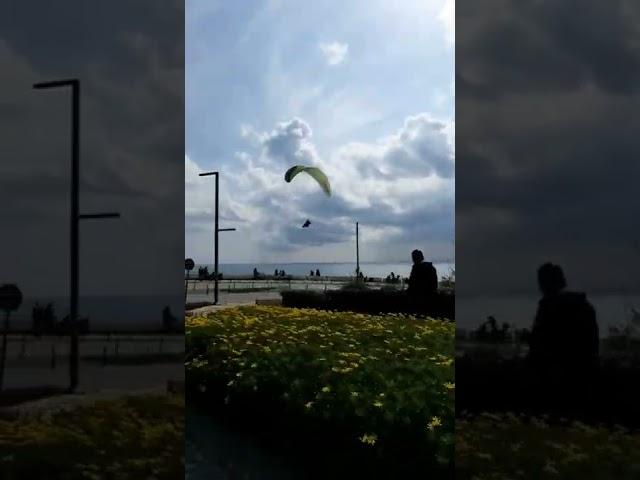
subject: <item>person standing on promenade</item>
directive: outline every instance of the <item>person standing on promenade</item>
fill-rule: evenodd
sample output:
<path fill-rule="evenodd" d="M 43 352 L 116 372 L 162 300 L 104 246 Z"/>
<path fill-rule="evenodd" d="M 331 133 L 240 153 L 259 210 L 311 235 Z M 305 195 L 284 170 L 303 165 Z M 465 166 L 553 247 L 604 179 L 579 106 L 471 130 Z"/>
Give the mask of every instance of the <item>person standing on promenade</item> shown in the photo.
<path fill-rule="evenodd" d="M 413 266 L 408 281 L 408 286 L 407 293 L 414 298 L 425 298 L 437 293 L 438 282 L 436 269 L 431 262 L 426 262 L 422 251 L 418 250 L 413 250 L 412 255 Z"/>

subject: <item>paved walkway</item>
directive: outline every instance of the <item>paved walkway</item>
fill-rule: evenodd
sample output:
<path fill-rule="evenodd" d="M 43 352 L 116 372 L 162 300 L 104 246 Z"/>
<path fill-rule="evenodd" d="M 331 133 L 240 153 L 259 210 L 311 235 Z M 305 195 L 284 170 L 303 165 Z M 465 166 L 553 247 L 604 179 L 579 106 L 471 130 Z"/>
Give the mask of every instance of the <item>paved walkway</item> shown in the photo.
<path fill-rule="evenodd" d="M 256 442 L 256 438 L 248 432 L 235 431 L 222 424 L 209 414 L 187 405 L 185 441 L 186 445 L 185 460 L 185 480 L 209 480 L 213 479 L 224 480 L 249 479 L 262 480 L 292 480 L 305 478 L 305 473 L 292 465 L 291 458 L 284 452 L 268 451 Z"/>
<path fill-rule="evenodd" d="M 240 306 L 250 306 L 262 302 L 271 304 L 280 302 L 281 298 L 279 293 L 275 294 L 274 292 L 253 292 L 249 293 L 244 293 L 220 295 L 220 305 L 209 305 L 191 310 L 186 312 L 186 316 L 204 315 L 221 309 L 232 308 Z M 206 299 L 212 301 L 211 297 Z"/>

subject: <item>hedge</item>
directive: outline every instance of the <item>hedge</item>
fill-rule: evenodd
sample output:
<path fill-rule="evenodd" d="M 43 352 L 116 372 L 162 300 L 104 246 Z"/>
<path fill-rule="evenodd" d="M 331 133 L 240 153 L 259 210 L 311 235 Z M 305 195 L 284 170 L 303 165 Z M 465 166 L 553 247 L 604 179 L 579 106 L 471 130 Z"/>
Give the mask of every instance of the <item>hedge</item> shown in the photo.
<path fill-rule="evenodd" d="M 405 292 L 375 289 L 370 290 L 337 290 L 322 292 L 318 292 L 302 290 L 291 290 L 282 292 L 282 306 L 296 308 L 312 308 L 324 310 L 347 311 L 370 314 L 387 313 L 401 313 L 436 318 L 455 319 L 455 294 L 451 293 L 440 292 L 433 296 L 421 301 L 417 301 L 408 296 Z"/>

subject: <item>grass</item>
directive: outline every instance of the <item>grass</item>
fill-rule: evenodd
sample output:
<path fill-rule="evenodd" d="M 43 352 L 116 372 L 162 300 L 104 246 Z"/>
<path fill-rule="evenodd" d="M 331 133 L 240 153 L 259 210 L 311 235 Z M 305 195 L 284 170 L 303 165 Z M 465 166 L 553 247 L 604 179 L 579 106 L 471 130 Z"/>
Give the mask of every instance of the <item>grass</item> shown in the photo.
<path fill-rule="evenodd" d="M 88 479 L 120 480 L 146 478 L 159 480 L 181 478 L 184 474 L 184 398 L 179 396 L 147 395 L 127 397 L 119 400 L 107 400 L 46 416 L 30 417 L 7 421 L 0 421 L 0 471 L 4 480 L 37 479 L 63 480 Z"/>
<path fill-rule="evenodd" d="M 607 479 L 628 480 L 640 478 L 640 434 L 631 432 L 621 427 L 610 428 L 589 426 L 579 422 L 550 425 L 542 416 L 529 418 L 508 413 L 499 415 L 485 413 L 477 416 L 459 418 L 456 422 L 456 478 L 473 480 L 506 479 L 555 479 L 578 480 L 584 479 L 603 480 Z"/>
<path fill-rule="evenodd" d="M 203 396 L 222 398 L 228 409 L 239 408 L 252 418 L 250 410 L 257 409 L 282 423 L 282 437 L 293 434 L 284 425 L 294 425 L 297 444 L 307 444 L 320 437 L 342 446 L 351 458 L 369 458 L 375 464 L 399 467 L 410 457 L 414 467 L 424 469 L 449 468 L 453 457 L 454 397 L 454 323 L 430 319 L 420 320 L 407 316 L 392 314 L 374 316 L 354 313 L 272 307 L 251 306 L 220 310 L 207 316 L 189 319 L 186 328 L 187 361 L 186 366 L 187 385 Z"/>

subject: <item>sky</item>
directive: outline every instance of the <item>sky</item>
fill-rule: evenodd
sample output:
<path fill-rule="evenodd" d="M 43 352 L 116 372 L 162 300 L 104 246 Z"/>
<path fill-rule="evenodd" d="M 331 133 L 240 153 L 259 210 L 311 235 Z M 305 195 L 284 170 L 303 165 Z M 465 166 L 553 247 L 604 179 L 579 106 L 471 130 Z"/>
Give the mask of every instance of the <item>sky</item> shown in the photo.
<path fill-rule="evenodd" d="M 0 213 L 3 247 L 0 251 L 0 283 L 17 283 L 25 297 L 56 297 L 69 293 L 70 92 L 61 90 L 32 90 L 32 83 L 74 77 L 81 80 L 80 213 L 120 212 L 121 219 L 80 222 L 80 295 L 179 295 L 183 284 L 182 256 L 184 249 L 184 202 L 182 181 L 184 144 L 184 24 L 175 20 L 183 15 L 182 1 L 163 2 L 162 6 L 152 0 L 137 0 L 127 3 L 127 14 L 123 15 L 121 3 L 104 1 L 88 3 L 78 0 L 59 2 L 22 1 L 3 3 L 0 12 Z"/>
<path fill-rule="evenodd" d="M 640 197 L 638 193 L 640 132 L 640 4 L 632 1 L 575 0 L 560 2 L 489 0 L 480 2 L 468 1 L 458 2 L 456 16 L 456 111 L 460 125 L 457 146 L 456 205 L 457 295 L 524 292 L 536 293 L 536 267 L 550 260 L 563 266 L 570 288 L 588 292 L 637 293 L 640 282 Z"/>
<path fill-rule="evenodd" d="M 293 262 L 342 262 L 355 260 L 355 221 L 360 223 L 360 261 L 408 262 L 413 248 L 420 248 L 432 261 L 454 261 L 455 189 L 454 46 L 454 4 L 452 0 L 316 2 L 186 0 L 186 126 L 185 185 L 185 255 L 200 263 L 213 262 L 213 177 L 198 177 L 199 171 L 220 171 L 220 227 L 238 229 L 220 234 L 220 261 L 231 263 Z M 285 171 L 296 163 L 321 167 L 331 180 L 332 196 L 327 198 L 313 180 L 301 175 L 288 185 L 283 179 Z M 300 228 L 307 218 L 312 222 L 308 229 Z"/>

